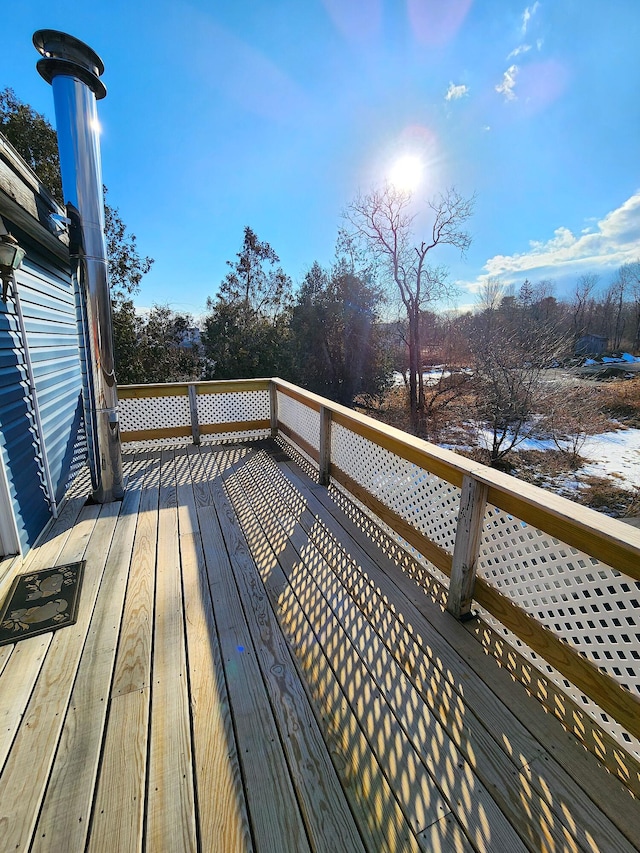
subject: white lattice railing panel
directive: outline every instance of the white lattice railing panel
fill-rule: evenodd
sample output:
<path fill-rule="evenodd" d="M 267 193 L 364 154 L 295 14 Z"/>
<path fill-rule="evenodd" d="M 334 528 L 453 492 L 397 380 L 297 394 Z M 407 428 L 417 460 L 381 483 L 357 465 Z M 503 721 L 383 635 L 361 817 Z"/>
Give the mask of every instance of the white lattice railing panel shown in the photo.
<path fill-rule="evenodd" d="M 278 419 L 314 448 L 319 449 L 320 421 L 320 416 L 319 412 L 299 402 L 288 395 L 278 392 L 277 398 L 278 412 Z"/>
<path fill-rule="evenodd" d="M 187 395 L 171 395 L 173 396 L 126 398 L 120 399 L 118 405 L 119 411 L 120 429 L 124 432 L 146 430 L 159 428 L 184 427 L 189 431 L 191 421 L 189 403 Z"/>
<path fill-rule="evenodd" d="M 572 684 L 567 678 L 504 626 L 487 610 L 476 605 L 483 618 L 499 636 L 504 638 L 508 647 L 513 647 L 546 678 L 557 686 L 561 691 L 572 699 L 579 708 L 589 715 L 623 746 L 634 754 L 636 758 L 640 760 L 640 743 L 636 738 L 630 737 L 625 728 L 609 715 L 603 712 L 599 705 Z M 524 683 L 530 688 L 529 679 L 525 679 Z M 544 698 L 538 693 L 540 699 Z"/>
<path fill-rule="evenodd" d="M 640 695 L 640 583 L 630 579 L 595 559 L 563 543 L 546 533 L 489 504 L 485 516 L 477 573 L 531 615 L 540 623 L 564 639 L 634 693 Z"/>
<path fill-rule="evenodd" d="M 338 424 L 333 422 L 331 444 L 332 463 L 426 536 L 448 552 L 453 553 L 461 489 Z"/>
<path fill-rule="evenodd" d="M 268 390 L 206 394 L 198 394 L 197 401 L 198 420 L 200 425 L 238 422 L 268 419 L 270 415 L 270 399 Z"/>

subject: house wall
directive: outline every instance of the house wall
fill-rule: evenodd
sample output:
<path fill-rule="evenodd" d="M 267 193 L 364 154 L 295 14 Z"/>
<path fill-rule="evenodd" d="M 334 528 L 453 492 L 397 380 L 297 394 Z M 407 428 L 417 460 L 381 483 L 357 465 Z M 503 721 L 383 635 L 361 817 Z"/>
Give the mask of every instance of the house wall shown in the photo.
<path fill-rule="evenodd" d="M 599 355 L 605 352 L 608 344 L 608 340 L 605 336 L 593 335 L 585 335 L 578 339 L 575 346 L 575 351 L 576 355 Z"/>
<path fill-rule="evenodd" d="M 83 462 L 86 454 L 82 428 L 81 372 L 75 302 L 69 272 L 38 251 L 36 245 L 25 240 L 24 235 L 21 243 L 27 250 L 27 256 L 16 276 L 26 331 L 26 342 L 22 339 L 14 300 L 10 298 L 6 304 L 0 303 L 0 443 L 22 551 L 31 546 L 51 516 L 42 456 L 46 453 L 56 503 L 61 500 L 71 478 Z M 38 435 L 30 400 L 37 393 L 43 434 Z M 29 347 L 35 387 L 31 384 L 24 355 L 25 344 Z"/>
<path fill-rule="evenodd" d="M 0 557 L 15 551 L 15 539 L 6 532 L 15 529 L 23 553 L 32 545 L 53 514 L 53 505 L 62 499 L 70 481 L 86 459 L 86 443 L 84 438 L 82 396 L 82 355 L 76 317 L 76 304 L 64 235 L 57 235 L 48 214 L 62 212 L 10 145 L 0 135 L 0 213 L 4 225 L 18 240 L 27 253 L 16 278 L 26 335 L 21 332 L 16 303 L 11 286 L 6 303 L 0 299 L 0 456 L 2 461 L 4 486 L 0 494 L 0 511 L 5 519 L 5 535 L 0 537 Z M 42 430 L 38 429 L 34 412 L 34 399 L 38 402 Z M 49 494 L 44 460 L 48 463 L 53 494 Z M 32 372 L 30 377 L 24 347 L 29 347 Z"/>

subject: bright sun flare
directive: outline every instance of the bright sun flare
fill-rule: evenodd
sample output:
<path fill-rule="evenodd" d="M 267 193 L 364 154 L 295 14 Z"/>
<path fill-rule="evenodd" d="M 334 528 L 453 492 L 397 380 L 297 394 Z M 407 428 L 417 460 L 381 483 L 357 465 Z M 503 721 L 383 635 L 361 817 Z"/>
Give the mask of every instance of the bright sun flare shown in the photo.
<path fill-rule="evenodd" d="M 422 161 L 416 155 L 404 155 L 397 160 L 392 167 L 389 174 L 389 181 L 396 189 L 406 192 L 412 192 L 416 190 L 421 181 L 423 169 Z"/>

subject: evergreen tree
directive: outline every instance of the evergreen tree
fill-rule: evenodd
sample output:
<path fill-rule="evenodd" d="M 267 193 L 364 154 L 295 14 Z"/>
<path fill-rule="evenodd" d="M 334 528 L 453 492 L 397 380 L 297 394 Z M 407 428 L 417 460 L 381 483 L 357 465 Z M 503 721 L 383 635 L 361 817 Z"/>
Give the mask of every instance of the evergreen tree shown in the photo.
<path fill-rule="evenodd" d="M 18 152 L 57 201 L 63 204 L 57 137 L 55 130 L 45 117 L 20 100 L 11 88 L 6 88 L 0 92 L 0 131 Z"/>
<path fill-rule="evenodd" d="M 291 295 L 291 280 L 278 265 L 279 258 L 268 242 L 262 242 L 248 225 L 244 230 L 243 244 L 234 261 L 227 261 L 230 271 L 222 282 L 215 299 L 207 298 L 207 307 L 210 313 L 206 316 L 202 338 L 207 365 L 206 373 L 208 378 L 223 379 L 252 378 L 276 375 L 286 370 L 288 324 Z"/>
<path fill-rule="evenodd" d="M 291 319 L 292 374 L 295 381 L 308 389 L 348 406 L 360 395 L 377 395 L 385 386 L 390 371 L 385 343 L 378 320 L 377 311 L 381 298 L 381 291 L 362 274 L 357 274 L 348 260 L 342 257 L 330 272 L 324 271 L 316 261 L 306 275 L 293 309 Z"/>

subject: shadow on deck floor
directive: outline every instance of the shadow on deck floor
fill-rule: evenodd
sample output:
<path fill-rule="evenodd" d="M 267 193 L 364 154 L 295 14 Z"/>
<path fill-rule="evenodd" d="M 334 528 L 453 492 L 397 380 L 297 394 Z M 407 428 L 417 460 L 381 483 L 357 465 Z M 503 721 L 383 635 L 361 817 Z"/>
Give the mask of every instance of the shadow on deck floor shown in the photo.
<path fill-rule="evenodd" d="M 72 500 L 44 543 L 31 555 L 26 569 L 82 557 L 88 561 L 80 619 L 75 627 L 0 650 L 0 719 L 7 723 L 0 735 L 0 837 L 5 850 L 255 850 L 262 851 L 549 850 L 632 851 L 640 845 L 639 802 L 487 655 L 475 638 L 399 568 L 380 535 L 378 544 L 365 532 L 369 522 L 316 484 L 276 445 L 264 443 L 127 451 L 127 493 L 123 504 L 83 508 L 83 498 Z"/>

